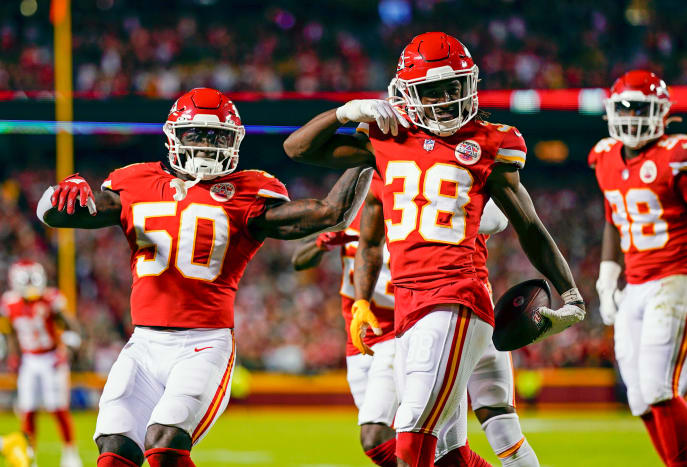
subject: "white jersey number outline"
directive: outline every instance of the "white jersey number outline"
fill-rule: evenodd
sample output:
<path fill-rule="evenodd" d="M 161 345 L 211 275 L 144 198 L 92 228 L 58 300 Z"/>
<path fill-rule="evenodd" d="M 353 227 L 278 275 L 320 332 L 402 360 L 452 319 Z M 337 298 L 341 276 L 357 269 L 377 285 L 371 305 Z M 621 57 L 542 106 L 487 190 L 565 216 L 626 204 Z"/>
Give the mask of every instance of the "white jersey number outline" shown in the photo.
<path fill-rule="evenodd" d="M 229 245 L 229 219 L 223 208 L 219 206 L 196 203 L 190 203 L 179 215 L 175 261 L 175 268 L 186 278 L 208 281 L 213 281 L 220 275 L 225 256 Z M 169 217 L 176 216 L 178 202 L 147 202 L 132 205 L 133 222 L 138 249 L 154 247 L 155 251 L 153 258 L 147 260 L 143 254 L 136 257 L 136 272 L 138 277 L 157 276 L 168 270 L 172 254 L 173 238 L 166 229 L 145 229 L 146 219 L 157 217 Z M 194 262 L 198 224 L 200 219 L 212 222 L 213 236 L 211 250 L 205 263 Z"/>
<path fill-rule="evenodd" d="M 420 210 L 415 201 L 420 192 L 421 170 L 414 161 L 393 161 L 388 163 L 385 176 L 387 186 L 397 179 L 403 179 L 403 191 L 393 193 L 393 210 L 401 211 L 401 222 L 395 223 L 390 219 L 385 219 L 389 243 L 405 240 L 415 229 L 427 241 L 458 245 L 465 239 L 465 207 L 470 201 L 469 192 L 473 184 L 473 179 L 469 171 L 459 166 L 443 163 L 436 163 L 425 172 L 422 190 L 423 197 L 428 201 Z M 440 191 L 445 182 L 453 185 L 455 189 L 454 195 L 446 195 Z M 449 216 L 449 222 L 439 224 L 438 219 L 441 214 Z"/>
<path fill-rule="evenodd" d="M 607 201 L 612 208 L 612 221 L 620 233 L 620 245 L 623 252 L 628 252 L 633 244 L 638 251 L 644 251 L 662 248 L 669 240 L 668 224 L 662 217 L 664 211 L 658 196 L 650 188 L 637 188 L 628 190 L 625 196 L 618 190 L 608 190 L 603 192 Z"/>

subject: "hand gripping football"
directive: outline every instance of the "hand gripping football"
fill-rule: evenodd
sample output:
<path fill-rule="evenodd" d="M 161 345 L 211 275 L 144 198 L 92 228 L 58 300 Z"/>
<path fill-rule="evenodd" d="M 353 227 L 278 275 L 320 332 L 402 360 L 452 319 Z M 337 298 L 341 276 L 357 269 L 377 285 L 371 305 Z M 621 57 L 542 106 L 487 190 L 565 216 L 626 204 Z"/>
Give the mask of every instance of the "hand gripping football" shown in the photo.
<path fill-rule="evenodd" d="M 543 306 L 551 307 L 551 294 L 549 284 L 544 279 L 532 279 L 513 286 L 499 299 L 494 308 L 495 318 L 495 326 L 492 339 L 497 350 L 502 351 L 514 350 L 525 346 L 533 342 L 537 337 L 550 328 L 552 322 L 547 318 L 539 314 L 538 309 Z"/>

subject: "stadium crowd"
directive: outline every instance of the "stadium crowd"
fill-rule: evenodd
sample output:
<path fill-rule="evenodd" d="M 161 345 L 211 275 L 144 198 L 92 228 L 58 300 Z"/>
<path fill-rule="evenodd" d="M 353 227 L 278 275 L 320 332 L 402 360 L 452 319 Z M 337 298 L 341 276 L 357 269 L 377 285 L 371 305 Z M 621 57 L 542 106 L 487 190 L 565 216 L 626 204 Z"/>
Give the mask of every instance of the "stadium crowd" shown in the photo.
<path fill-rule="evenodd" d="M 345 367 L 344 346 L 346 336 L 341 315 L 339 295 L 341 268 L 338 250 L 329 253 L 318 269 L 294 273 L 290 261 L 297 243 L 268 240 L 248 267 L 240 286 L 236 304 L 236 329 L 241 361 L 247 368 L 302 372 Z M 594 282 L 598 267 L 600 235 L 597 226 L 602 225 L 603 214 L 600 194 L 591 186 L 593 179 L 590 175 L 590 189 L 561 189 L 535 188 L 530 191 L 541 216 L 569 262 L 590 310 L 588 319 L 564 333 L 515 353 L 516 366 L 525 367 L 574 366 L 609 366 L 613 365 L 612 340 L 608 330 L 600 322 Z M 79 290 L 78 316 L 84 333 L 84 343 L 73 368 L 106 373 L 131 331 L 129 316 L 129 296 L 131 279 L 128 244 L 117 227 L 93 231 L 76 231 L 77 279 Z M 55 266 L 56 232 L 45 228 L 33 214 L 43 188 L 55 178 L 49 171 L 26 170 L 13 174 L 0 183 L 0 290 L 6 290 L 7 267 L 16 259 L 29 258 L 43 263 L 55 283 Z M 514 284 L 537 275 L 522 252 L 511 228 L 489 240 L 489 266 L 496 297 Z M 285 180 L 293 198 L 322 194 L 322 186 L 330 186 L 332 179 L 317 185 L 311 178 L 293 177 Z M 104 174 L 86 173 L 86 177 L 95 184 Z"/>
<path fill-rule="evenodd" d="M 76 92 L 97 97 L 136 93 L 154 97 L 172 97 L 191 87 L 210 86 L 228 92 L 245 91 L 284 92 L 385 90 L 401 49 L 411 36 L 429 30 L 444 30 L 459 37 L 470 49 L 482 71 L 481 89 L 519 88 L 605 87 L 624 70 L 640 67 L 651 69 L 672 84 L 687 84 L 687 38 L 682 34 L 687 15 L 679 0 L 597 2 L 529 0 L 462 1 L 450 0 L 381 0 L 373 2 L 349 2 L 330 0 L 313 9 L 309 2 L 231 2 L 230 7 L 216 0 L 157 0 L 143 3 L 127 0 L 73 1 L 73 56 Z M 0 91 L 40 91 L 53 89 L 52 33 L 45 1 L 29 16 L 18 8 L 19 2 L 4 2 L 0 9 Z"/>

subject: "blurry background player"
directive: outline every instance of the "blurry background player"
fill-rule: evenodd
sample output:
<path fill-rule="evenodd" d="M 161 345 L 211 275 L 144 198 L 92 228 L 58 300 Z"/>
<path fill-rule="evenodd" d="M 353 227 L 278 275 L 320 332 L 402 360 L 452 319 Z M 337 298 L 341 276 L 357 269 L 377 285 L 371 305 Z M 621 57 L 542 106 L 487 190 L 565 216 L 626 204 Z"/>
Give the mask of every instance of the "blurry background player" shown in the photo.
<path fill-rule="evenodd" d="M 399 465 L 433 466 L 438 432 L 444 427 L 464 396 L 469 376 L 488 345 L 492 335 L 493 310 L 486 286 L 477 278 L 472 261 L 481 214 L 487 200 L 492 196 L 513 225 L 525 253 L 561 294 L 564 304 L 560 309 L 541 308 L 539 313 L 550 318 L 553 326 L 539 338 L 563 331 L 585 317 L 584 305 L 568 265 L 538 217 L 528 193 L 520 183 L 518 170 L 524 166 L 526 149 L 522 135 L 512 126 L 491 124 L 477 117 L 477 68 L 464 44 L 441 32 L 431 32 L 416 36 L 400 55 L 394 86 L 404 98 L 400 109 L 383 100 L 354 100 L 317 116 L 287 138 L 284 147 L 288 155 L 297 160 L 336 167 L 375 163 L 385 183 L 382 199 L 396 304 L 395 313 L 396 346 L 394 368 L 400 403 L 394 422 L 397 430 L 396 454 Z M 336 134 L 338 128 L 349 121 L 370 123 L 368 138 Z M 352 324 L 359 328 L 373 319 L 370 310 L 362 306 L 355 309 Z"/>
<path fill-rule="evenodd" d="M 47 287 L 47 277 L 42 265 L 32 261 L 18 261 L 9 268 L 9 290 L 3 294 L 0 308 L 3 318 L 9 325 L 9 359 L 21 355 L 17 381 L 18 407 L 22 420 L 22 430 L 28 438 L 31 446 L 35 449 L 36 435 L 36 413 L 42 407 L 54 415 L 63 442 L 61 467 L 77 467 L 82 464 L 75 444 L 71 417 L 69 411 L 70 389 L 70 370 L 65 345 L 75 349 L 79 347 L 81 339 L 76 331 L 78 325 L 65 313 L 66 299 L 57 289 Z"/>
<path fill-rule="evenodd" d="M 110 371 L 101 399 L 94 437 L 100 452 L 98 467 L 139 466 L 146 459 L 151 466 L 194 466 L 189 451 L 206 435 L 228 404 L 236 351 L 233 310 L 235 294 L 246 266 L 267 237 L 286 239 L 301 238 L 328 228 L 344 228 L 352 219 L 365 197 L 372 169 L 346 170 L 324 199 L 290 200 L 285 185 L 268 173 L 256 170 L 237 170 L 239 147 L 246 131 L 233 102 L 216 89 L 196 88 L 181 96 L 171 108 L 164 126 L 169 151 L 166 162 L 149 162 L 130 165 L 111 172 L 95 197 L 86 181 L 77 174 L 46 190 L 37 207 L 38 219 L 53 227 L 98 228 L 120 224 L 130 244 L 132 277 L 131 314 L 135 330 Z"/>
<path fill-rule="evenodd" d="M 472 407 L 486 434 L 491 447 L 504 466 L 535 467 L 539 465 L 536 455 L 523 435 L 515 409 L 515 392 L 512 361 L 510 352 L 498 352 L 491 342 L 469 379 L 467 387 Z M 378 276 L 383 280 L 385 268 L 382 264 L 382 249 L 386 250 L 383 214 L 381 200 L 381 186 L 375 184 L 376 176 L 363 206 L 358 252 L 355 261 L 354 277 L 358 292 L 356 296 L 368 301 L 371 294 L 370 288 Z M 481 220 L 473 262 L 479 279 L 490 288 L 486 264 L 487 256 L 486 242 L 490 234 L 498 233 L 507 227 L 507 219 L 491 200 L 485 207 Z M 453 465 L 444 463 L 463 459 L 464 465 L 480 465 L 469 458 L 475 455 L 468 449 L 448 451 L 467 444 L 467 438 L 455 439 L 456 446 L 444 443 L 440 432 L 435 461 L 436 465 Z M 466 434 L 459 427 L 458 434 Z"/>
<path fill-rule="evenodd" d="M 615 352 L 632 414 L 641 417 L 661 458 L 669 466 L 687 466 L 687 404 L 680 396 L 685 393 L 687 343 L 687 135 L 664 135 L 671 104 L 666 84 L 654 74 L 646 71 L 635 70 L 626 73 L 613 84 L 606 108 L 610 137 L 600 140 L 589 154 L 590 165 L 594 167 L 599 186 L 604 195 L 606 220 L 603 233 L 602 255 L 597 286 L 603 323 L 615 326 Z M 617 291 L 623 253 L 627 285 L 622 295 Z"/>

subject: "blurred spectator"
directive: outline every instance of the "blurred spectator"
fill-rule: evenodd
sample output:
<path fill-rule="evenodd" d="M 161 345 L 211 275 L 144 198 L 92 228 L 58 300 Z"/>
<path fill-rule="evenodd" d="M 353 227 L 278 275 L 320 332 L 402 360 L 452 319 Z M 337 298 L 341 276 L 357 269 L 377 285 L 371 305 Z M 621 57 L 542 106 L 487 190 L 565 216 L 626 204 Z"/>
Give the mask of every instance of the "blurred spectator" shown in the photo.
<path fill-rule="evenodd" d="M 442 30 L 459 38 L 468 46 L 482 71 L 481 89 L 517 88 L 606 87 L 629 67 L 645 67 L 660 74 L 671 84 L 687 84 L 687 41 L 683 33 L 687 12 L 679 0 L 596 2 L 588 1 L 496 0 L 487 4 L 478 0 L 383 0 L 379 2 L 346 2 L 339 0 L 320 2 L 317 7 L 294 0 L 270 3 L 234 2 L 227 4 L 205 0 L 152 0 L 144 4 L 130 0 L 102 0 L 97 2 L 73 1 L 73 59 L 76 91 L 92 96 L 116 96 L 131 93 L 170 98 L 191 87 L 214 86 L 226 91 L 297 91 L 307 93 L 319 91 L 384 90 L 393 73 L 400 52 L 414 35 L 430 30 Z M 21 16 L 18 2 L 4 2 L 0 9 L 0 90 L 25 91 L 53 90 L 52 32 L 45 1 L 33 16 Z"/>

